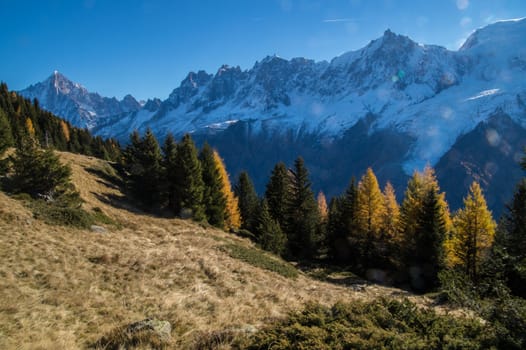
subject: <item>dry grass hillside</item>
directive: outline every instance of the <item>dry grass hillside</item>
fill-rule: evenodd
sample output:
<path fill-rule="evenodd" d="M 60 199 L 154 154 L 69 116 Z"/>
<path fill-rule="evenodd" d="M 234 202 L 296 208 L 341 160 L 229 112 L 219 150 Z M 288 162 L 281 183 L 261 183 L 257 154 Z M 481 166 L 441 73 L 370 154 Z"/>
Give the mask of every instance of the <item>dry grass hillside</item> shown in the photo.
<path fill-rule="evenodd" d="M 229 339 L 224 334 L 248 332 L 285 315 L 288 311 L 301 308 L 308 300 L 326 304 L 360 298 L 372 298 L 378 295 L 401 295 L 399 290 L 372 285 L 359 288 L 318 281 L 301 273 L 295 278 L 289 278 L 231 257 L 222 246 L 254 247 L 251 242 L 228 233 L 181 220 L 156 218 L 138 211 L 123 201 L 121 192 L 102 175 L 112 169 L 106 162 L 90 157 L 61 153 L 62 160 L 71 164 L 75 184 L 85 202 L 86 209 L 98 208 L 117 223 L 104 225 L 106 234 L 62 226 L 49 225 L 33 217 L 32 213 L 19 202 L 0 192 L 0 349 L 72 349 L 85 348 L 117 327 L 150 317 L 168 320 L 172 325 L 172 337 L 168 347 L 178 349 L 209 347 L 215 343 L 227 350 Z"/>

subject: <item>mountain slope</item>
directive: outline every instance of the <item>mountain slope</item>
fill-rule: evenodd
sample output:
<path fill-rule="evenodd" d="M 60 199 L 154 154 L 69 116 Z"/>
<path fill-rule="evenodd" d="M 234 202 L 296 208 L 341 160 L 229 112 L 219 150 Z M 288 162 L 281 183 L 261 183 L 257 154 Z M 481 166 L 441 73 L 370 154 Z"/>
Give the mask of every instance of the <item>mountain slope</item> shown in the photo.
<path fill-rule="evenodd" d="M 230 245 L 254 249 L 250 242 L 228 233 L 181 220 L 156 218 L 141 213 L 122 199 L 120 191 L 101 174 L 111 169 L 109 163 L 90 157 L 60 152 L 61 159 L 72 165 L 74 185 L 79 190 L 87 208 L 98 208 L 120 224 L 107 226 L 107 233 L 48 225 L 37 219 L 17 201 L 0 192 L 0 242 L 0 335 L 0 348 L 7 349 L 63 348 L 68 349 L 85 348 L 116 327 L 152 316 L 171 322 L 173 328 L 170 349 L 194 348 L 202 339 L 216 339 L 229 332 L 251 332 L 310 301 L 330 305 L 339 300 L 370 299 L 380 296 L 399 296 L 408 294 L 397 289 L 365 284 L 353 285 L 323 283 L 312 279 L 300 272 L 296 279 L 284 277 L 276 273 L 258 268 L 231 257 L 221 248 Z M 410 297 L 421 305 L 428 303 L 424 297 Z"/>

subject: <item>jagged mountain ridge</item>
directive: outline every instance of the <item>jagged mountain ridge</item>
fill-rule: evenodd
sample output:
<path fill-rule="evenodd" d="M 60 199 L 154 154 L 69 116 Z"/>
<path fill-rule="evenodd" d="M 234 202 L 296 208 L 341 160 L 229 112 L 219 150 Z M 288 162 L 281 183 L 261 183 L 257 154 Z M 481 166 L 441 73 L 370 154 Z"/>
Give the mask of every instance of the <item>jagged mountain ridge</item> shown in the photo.
<path fill-rule="evenodd" d="M 392 180 L 401 194 L 408 175 L 427 164 L 436 165 L 453 148 L 462 153 L 466 149 L 457 147 L 461 137 L 470 133 L 496 115 L 507 115 L 516 128 L 525 128 L 526 119 L 526 19 L 497 22 L 475 31 L 458 51 L 451 51 L 439 46 L 418 44 L 409 38 L 387 30 L 382 37 L 372 41 L 362 49 L 346 53 L 328 62 L 316 62 L 303 58 L 285 59 L 275 56 L 268 56 L 247 70 L 224 65 L 213 75 L 203 71 L 191 72 L 165 101 L 150 101 L 140 109 L 97 118 L 91 129 L 97 134 L 126 141 L 131 130 L 151 128 L 160 139 L 170 131 L 178 136 L 190 131 L 200 143 L 206 140 L 220 151 L 233 175 L 242 169 L 249 169 L 260 191 L 273 163 L 280 160 L 288 162 L 302 154 L 313 169 L 313 182 L 333 195 L 346 183 L 351 175 L 360 176 L 366 166 L 373 166 L 382 181 Z M 460 183 L 454 190 L 463 194 L 466 186 Z M 517 139 L 512 149 L 518 149 L 522 141 Z M 53 111 L 69 120 L 75 118 Z M 327 176 L 328 168 L 337 168 Z M 471 172 L 471 178 L 476 179 L 478 175 Z M 354 164 L 342 164 L 351 159 Z M 485 169 L 484 164 L 479 164 L 478 169 Z M 491 181 L 498 181 L 498 177 L 492 176 Z M 339 164 L 326 163 L 329 159 Z"/>
<path fill-rule="evenodd" d="M 141 105 L 132 95 L 127 95 L 120 101 L 115 98 L 102 97 L 97 93 L 91 93 L 86 88 L 79 84 L 73 82 L 57 71 L 54 71 L 53 74 L 44 81 L 31 86 L 21 91 L 20 94 L 31 99 L 36 98 L 39 102 L 41 107 L 52 112 L 57 115 L 62 117 L 69 121 L 74 125 L 78 127 L 91 129 L 100 123 L 100 119 L 124 113 L 129 113 L 141 109 Z"/>

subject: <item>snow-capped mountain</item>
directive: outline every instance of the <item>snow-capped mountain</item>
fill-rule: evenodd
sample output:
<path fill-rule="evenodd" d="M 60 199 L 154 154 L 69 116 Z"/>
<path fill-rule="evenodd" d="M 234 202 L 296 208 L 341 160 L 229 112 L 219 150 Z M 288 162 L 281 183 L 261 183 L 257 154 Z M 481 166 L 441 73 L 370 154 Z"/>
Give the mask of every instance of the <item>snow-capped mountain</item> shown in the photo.
<path fill-rule="evenodd" d="M 243 168 L 254 169 L 256 185 L 261 189 L 273 164 L 280 160 L 290 161 L 298 155 L 304 156 L 311 169 L 313 180 L 330 195 L 342 190 L 351 174 L 359 176 L 369 166 L 373 166 L 381 181 L 391 180 L 399 190 L 404 188 L 407 175 L 427 164 L 441 166 L 437 173 L 447 176 L 447 169 L 460 164 L 466 179 L 446 190 L 462 194 L 473 178 L 482 182 L 491 200 L 492 183 L 516 164 L 526 139 L 510 133 L 514 128 L 522 131 L 526 126 L 526 19 L 497 22 L 475 31 L 457 52 L 439 46 L 419 44 L 406 37 L 387 30 L 382 37 L 372 41 L 364 48 L 346 53 L 327 62 L 317 62 L 303 58 L 285 59 L 275 56 L 268 56 L 247 70 L 223 64 L 214 75 L 201 71 L 190 73 L 165 101 L 151 100 L 140 109 L 136 103 L 128 112 L 123 108 L 116 113 L 102 113 L 86 101 L 75 105 L 87 113 L 74 115 L 69 105 L 83 90 L 72 83 L 62 83 L 56 74 L 46 81 L 23 91 L 24 96 L 38 97 L 42 106 L 78 125 L 84 122 L 97 134 L 126 141 L 132 131 L 150 128 L 161 138 L 169 132 L 179 135 L 192 132 L 197 140 L 206 140 L 219 149 L 233 174 Z M 471 134 L 474 139 L 484 134 L 485 139 L 476 141 L 490 150 L 497 149 L 500 160 L 472 158 L 465 139 L 471 140 Z M 507 142 L 506 135 L 510 136 L 513 142 Z M 67 101 L 56 96 L 68 96 Z"/>
<path fill-rule="evenodd" d="M 91 93 L 85 88 L 79 84 L 71 81 L 56 70 L 51 76 L 44 81 L 31 86 L 21 91 L 20 94 L 28 98 L 37 98 L 41 107 L 69 121 L 76 126 L 90 129 L 97 125 L 101 119 L 123 113 L 128 113 L 139 110 L 141 106 L 132 95 L 127 95 L 120 101 L 115 98 L 103 97 L 96 93 Z"/>

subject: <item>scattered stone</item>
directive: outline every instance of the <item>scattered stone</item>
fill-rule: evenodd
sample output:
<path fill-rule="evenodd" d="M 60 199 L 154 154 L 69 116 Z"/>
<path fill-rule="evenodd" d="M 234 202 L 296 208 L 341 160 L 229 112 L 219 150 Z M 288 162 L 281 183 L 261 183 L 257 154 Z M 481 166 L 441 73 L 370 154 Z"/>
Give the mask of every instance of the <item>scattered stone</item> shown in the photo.
<path fill-rule="evenodd" d="M 156 319 L 152 318 L 148 318 L 131 324 L 126 327 L 126 333 L 135 333 L 147 331 L 150 331 L 157 335 L 161 340 L 165 342 L 170 340 L 171 332 L 172 328 L 170 322 Z"/>
<path fill-rule="evenodd" d="M 108 232 L 107 229 L 101 226 L 95 225 L 90 225 L 92 226 L 90 228 L 92 232 L 97 233 L 101 233 L 103 234 Z"/>
<path fill-rule="evenodd" d="M 130 349 L 131 348 L 149 346 L 148 348 L 160 349 L 164 348 L 171 338 L 171 333 L 172 327 L 170 322 L 156 319 L 154 318 L 148 318 L 143 320 L 129 324 L 129 325 L 120 327 L 114 330 L 94 343 L 92 347 L 110 350 Z"/>

